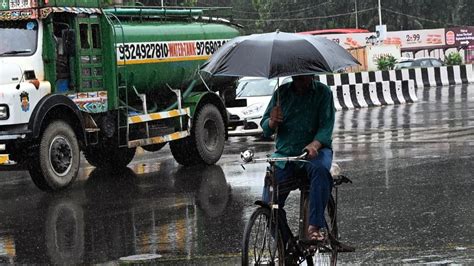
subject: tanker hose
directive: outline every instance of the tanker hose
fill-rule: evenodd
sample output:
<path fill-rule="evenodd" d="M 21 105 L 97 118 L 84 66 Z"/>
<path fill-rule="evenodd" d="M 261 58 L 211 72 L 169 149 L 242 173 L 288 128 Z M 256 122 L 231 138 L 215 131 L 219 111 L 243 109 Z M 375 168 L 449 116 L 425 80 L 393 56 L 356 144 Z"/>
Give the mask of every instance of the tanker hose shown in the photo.
<path fill-rule="evenodd" d="M 182 99 L 186 98 L 192 91 L 192 90 L 195 86 L 197 82 L 197 80 L 193 80 L 190 85 L 189 85 L 185 91 L 182 96 Z M 122 105 L 126 105 L 129 109 L 135 112 L 143 112 L 143 110 L 140 110 L 132 107 L 128 105 L 122 100 L 120 100 L 120 102 Z M 162 111 L 168 111 L 176 108 L 178 104 L 179 103 L 175 102 L 165 109 Z M 153 113 L 157 111 L 158 107 L 156 103 L 154 102 L 153 101 L 154 107 L 146 111 L 149 113 Z"/>
<path fill-rule="evenodd" d="M 188 87 L 184 92 L 182 96 L 182 99 L 186 98 L 192 91 L 195 86 L 197 82 L 197 80 L 193 80 Z M 168 111 L 173 109 L 177 107 L 178 103 L 176 102 L 175 102 L 165 109 L 164 111 Z"/>
<path fill-rule="evenodd" d="M 128 105 L 122 100 L 120 100 L 120 102 L 122 105 L 126 105 L 128 109 L 132 110 L 133 111 L 139 113 L 144 111 L 142 110 L 140 110 Z M 157 111 L 158 109 L 157 103 L 153 102 L 153 107 L 148 109 L 147 112 L 148 113 L 153 113 Z"/>

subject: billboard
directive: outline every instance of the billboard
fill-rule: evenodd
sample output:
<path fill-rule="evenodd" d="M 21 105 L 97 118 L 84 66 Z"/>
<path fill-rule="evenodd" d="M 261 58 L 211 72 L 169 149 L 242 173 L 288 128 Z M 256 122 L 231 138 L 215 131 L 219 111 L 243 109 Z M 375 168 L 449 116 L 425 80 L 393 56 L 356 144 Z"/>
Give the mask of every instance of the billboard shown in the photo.
<path fill-rule="evenodd" d="M 384 39 L 384 44 L 393 44 L 400 45 L 401 49 L 405 49 L 425 47 L 432 47 L 434 48 L 443 46 L 446 44 L 444 36 L 445 29 L 442 28 L 438 29 L 414 30 L 403 31 L 399 31 L 387 32 L 387 36 L 385 40 Z"/>
<path fill-rule="evenodd" d="M 386 45 L 397 45 L 403 50 L 407 50 L 417 48 L 433 47 L 433 48 L 445 46 L 446 45 L 445 36 L 445 29 L 441 28 L 439 29 L 416 30 L 398 31 L 386 32 L 385 40 L 382 43 Z M 337 34 L 319 35 L 334 41 L 347 49 L 365 46 L 376 38 L 376 33 L 350 33 L 346 34 Z"/>
<path fill-rule="evenodd" d="M 457 47 L 461 47 L 470 46 L 474 45 L 474 27 L 457 27 L 455 28 L 450 28 L 446 29 L 446 35 L 445 33 L 446 40 L 446 44 L 450 46 Z"/>
<path fill-rule="evenodd" d="M 370 36 L 374 35 L 374 33 L 351 33 L 347 34 L 331 34 L 317 35 L 323 37 L 324 37 L 333 41 L 337 43 L 346 49 L 361 47 L 366 46 L 368 40 Z"/>

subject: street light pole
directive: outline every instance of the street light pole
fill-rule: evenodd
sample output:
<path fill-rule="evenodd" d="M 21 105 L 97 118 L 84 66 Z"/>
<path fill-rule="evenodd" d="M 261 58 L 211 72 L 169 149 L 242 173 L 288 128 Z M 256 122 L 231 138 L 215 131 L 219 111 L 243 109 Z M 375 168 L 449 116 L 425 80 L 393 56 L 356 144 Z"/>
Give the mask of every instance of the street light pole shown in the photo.
<path fill-rule="evenodd" d="M 163 8 L 164 4 L 164 0 L 161 0 L 161 5 Z"/>
<path fill-rule="evenodd" d="M 355 0 L 355 14 L 356 28 L 356 29 L 360 28 L 358 26 L 358 13 L 357 0 Z"/>
<path fill-rule="evenodd" d="M 378 5 L 379 21 L 379 25 L 382 25 L 382 20 L 381 5 L 381 0 L 378 0 Z"/>

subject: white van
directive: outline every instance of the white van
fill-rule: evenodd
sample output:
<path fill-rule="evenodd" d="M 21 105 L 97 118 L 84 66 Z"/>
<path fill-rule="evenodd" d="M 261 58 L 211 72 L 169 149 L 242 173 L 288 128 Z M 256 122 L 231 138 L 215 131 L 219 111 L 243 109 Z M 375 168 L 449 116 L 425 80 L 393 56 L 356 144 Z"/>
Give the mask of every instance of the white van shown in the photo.
<path fill-rule="evenodd" d="M 271 79 L 248 77 L 244 77 L 237 81 L 236 92 L 236 99 L 239 100 L 245 99 L 247 103 L 245 107 L 231 107 L 227 109 L 230 115 L 228 136 L 255 136 L 259 137 L 263 134 L 263 130 L 260 125 L 260 122 L 273 94 L 277 87 L 292 81 L 291 77 L 284 77 L 277 79 Z"/>

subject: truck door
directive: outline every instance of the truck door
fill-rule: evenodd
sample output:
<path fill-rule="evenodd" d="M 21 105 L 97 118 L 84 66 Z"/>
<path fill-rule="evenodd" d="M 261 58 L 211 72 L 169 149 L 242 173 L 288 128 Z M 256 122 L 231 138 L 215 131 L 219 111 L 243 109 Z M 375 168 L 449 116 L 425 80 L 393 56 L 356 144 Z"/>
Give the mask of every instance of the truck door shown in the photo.
<path fill-rule="evenodd" d="M 96 15 L 92 15 L 85 17 L 79 17 L 78 20 L 76 32 L 79 33 L 77 46 L 78 48 L 78 63 L 76 66 L 76 77 L 78 92 L 95 92 L 104 91 L 103 70 L 103 66 L 102 43 L 99 19 Z"/>

